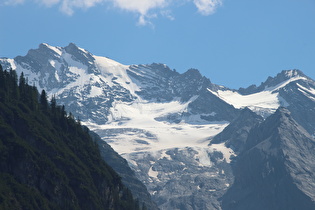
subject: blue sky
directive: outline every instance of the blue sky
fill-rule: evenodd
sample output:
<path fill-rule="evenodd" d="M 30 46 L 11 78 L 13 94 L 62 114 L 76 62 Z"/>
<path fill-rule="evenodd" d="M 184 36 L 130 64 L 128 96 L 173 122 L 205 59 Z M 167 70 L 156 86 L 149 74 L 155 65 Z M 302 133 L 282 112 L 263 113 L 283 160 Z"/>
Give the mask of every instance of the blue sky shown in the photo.
<path fill-rule="evenodd" d="M 246 87 L 252 84 L 258 85 L 269 76 L 274 76 L 282 70 L 287 69 L 299 69 L 315 80 L 315 0 L 267 0 L 263 1 L 253 0 L 0 0 L 0 23 L 1 27 L 0 44 L 0 57 L 7 57 L 12 58 L 18 55 L 25 55 L 29 49 L 38 47 L 41 42 L 56 46 L 65 46 L 72 42 L 96 55 L 106 56 L 124 64 L 146 64 L 154 62 L 167 64 L 170 68 L 183 72 L 190 68 L 196 68 L 214 83 L 233 88 Z"/>

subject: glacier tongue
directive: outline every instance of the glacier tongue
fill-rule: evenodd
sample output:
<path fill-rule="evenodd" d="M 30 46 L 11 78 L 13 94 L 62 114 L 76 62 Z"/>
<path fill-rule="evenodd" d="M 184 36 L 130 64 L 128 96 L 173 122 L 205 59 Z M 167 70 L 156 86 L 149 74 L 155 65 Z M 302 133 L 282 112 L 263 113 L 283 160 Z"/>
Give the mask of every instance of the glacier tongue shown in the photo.
<path fill-rule="evenodd" d="M 133 168 L 140 180 L 144 182 L 154 199 L 158 204 L 161 209 L 174 209 L 178 208 L 189 209 L 189 205 L 199 209 L 215 209 L 220 207 L 218 199 L 227 189 L 232 182 L 231 169 L 229 165 L 230 159 L 234 154 L 232 150 L 224 146 L 224 144 L 208 146 L 210 137 L 214 136 L 223 130 L 228 124 L 228 122 L 214 122 L 210 123 L 197 116 L 185 118 L 179 123 L 157 120 L 172 113 L 181 113 L 187 111 L 188 104 L 197 98 L 194 97 L 189 101 L 185 103 L 178 101 L 174 101 L 162 103 L 156 103 L 143 100 L 140 97 L 132 103 L 119 102 L 115 102 L 110 111 L 109 121 L 103 125 L 99 125 L 89 122 L 83 123 L 96 132 L 128 161 L 129 165 Z"/>

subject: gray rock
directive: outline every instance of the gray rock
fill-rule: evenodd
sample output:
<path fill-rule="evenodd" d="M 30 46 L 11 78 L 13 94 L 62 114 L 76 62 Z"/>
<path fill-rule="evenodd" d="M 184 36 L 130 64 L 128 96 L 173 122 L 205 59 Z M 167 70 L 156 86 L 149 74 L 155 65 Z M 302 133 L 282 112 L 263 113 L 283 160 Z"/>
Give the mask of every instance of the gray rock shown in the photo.
<path fill-rule="evenodd" d="M 241 112 L 239 116 L 230 123 L 222 132 L 217 135 L 211 140 L 210 144 L 219 144 L 224 142 L 227 147 L 231 148 L 237 153 L 241 153 L 244 149 L 248 135 L 251 129 L 256 126 L 263 121 L 263 118 L 247 108 L 244 108 Z"/>
<path fill-rule="evenodd" d="M 315 209 L 315 176 L 315 156 L 314 152 L 315 146 L 315 142 L 308 132 L 295 122 L 286 108 L 279 108 L 276 113 L 268 118 L 256 128 L 252 129 L 247 140 L 244 152 L 239 155 L 237 160 L 233 167 L 233 171 L 235 176 L 235 182 L 223 197 L 223 209 L 243 210 L 250 209 Z"/>

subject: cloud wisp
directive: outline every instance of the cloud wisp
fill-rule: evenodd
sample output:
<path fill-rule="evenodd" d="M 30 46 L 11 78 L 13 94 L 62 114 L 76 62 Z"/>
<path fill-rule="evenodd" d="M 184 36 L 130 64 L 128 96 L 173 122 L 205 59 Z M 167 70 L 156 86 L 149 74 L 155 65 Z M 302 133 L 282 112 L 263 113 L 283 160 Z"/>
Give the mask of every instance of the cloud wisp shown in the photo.
<path fill-rule="evenodd" d="M 222 5 L 222 0 L 194 0 L 194 4 L 195 4 L 199 12 L 203 15 L 210 15 L 214 13 L 218 7 Z"/>
<path fill-rule="evenodd" d="M 138 20 L 138 25 L 146 25 L 151 22 L 149 20 L 157 16 L 159 10 L 159 14 L 171 20 L 175 18 L 171 15 L 171 3 L 181 1 L 185 4 L 189 3 L 193 3 L 196 7 L 199 13 L 206 16 L 216 13 L 217 8 L 221 6 L 223 0 L 5 0 L 3 5 L 15 5 L 22 4 L 26 2 L 33 2 L 49 7 L 53 6 L 58 5 L 61 12 L 68 15 L 73 15 L 76 9 L 88 9 L 102 3 L 103 4 L 110 5 L 114 7 L 128 12 L 132 12 L 138 14 L 139 19 Z"/>
<path fill-rule="evenodd" d="M 115 7 L 123 10 L 137 13 L 139 16 L 138 24 L 141 25 L 146 25 L 149 21 L 147 20 L 153 17 L 156 17 L 156 14 L 149 14 L 149 10 L 150 11 L 154 9 L 161 9 L 167 7 L 169 0 L 110 0 L 114 5 Z"/>

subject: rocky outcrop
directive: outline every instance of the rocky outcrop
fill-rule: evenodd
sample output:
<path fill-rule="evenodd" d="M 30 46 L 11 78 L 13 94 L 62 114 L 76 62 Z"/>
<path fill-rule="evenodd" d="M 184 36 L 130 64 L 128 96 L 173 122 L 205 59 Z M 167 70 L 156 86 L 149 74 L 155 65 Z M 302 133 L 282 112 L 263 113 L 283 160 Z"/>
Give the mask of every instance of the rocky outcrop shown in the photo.
<path fill-rule="evenodd" d="M 235 152 L 238 154 L 242 152 L 244 150 L 246 143 L 250 130 L 256 126 L 263 121 L 263 118 L 247 108 L 244 108 L 241 112 L 239 116 L 230 123 L 222 132 L 217 135 L 211 140 L 210 144 L 216 144 L 225 143 L 226 146 L 230 148 Z"/>

